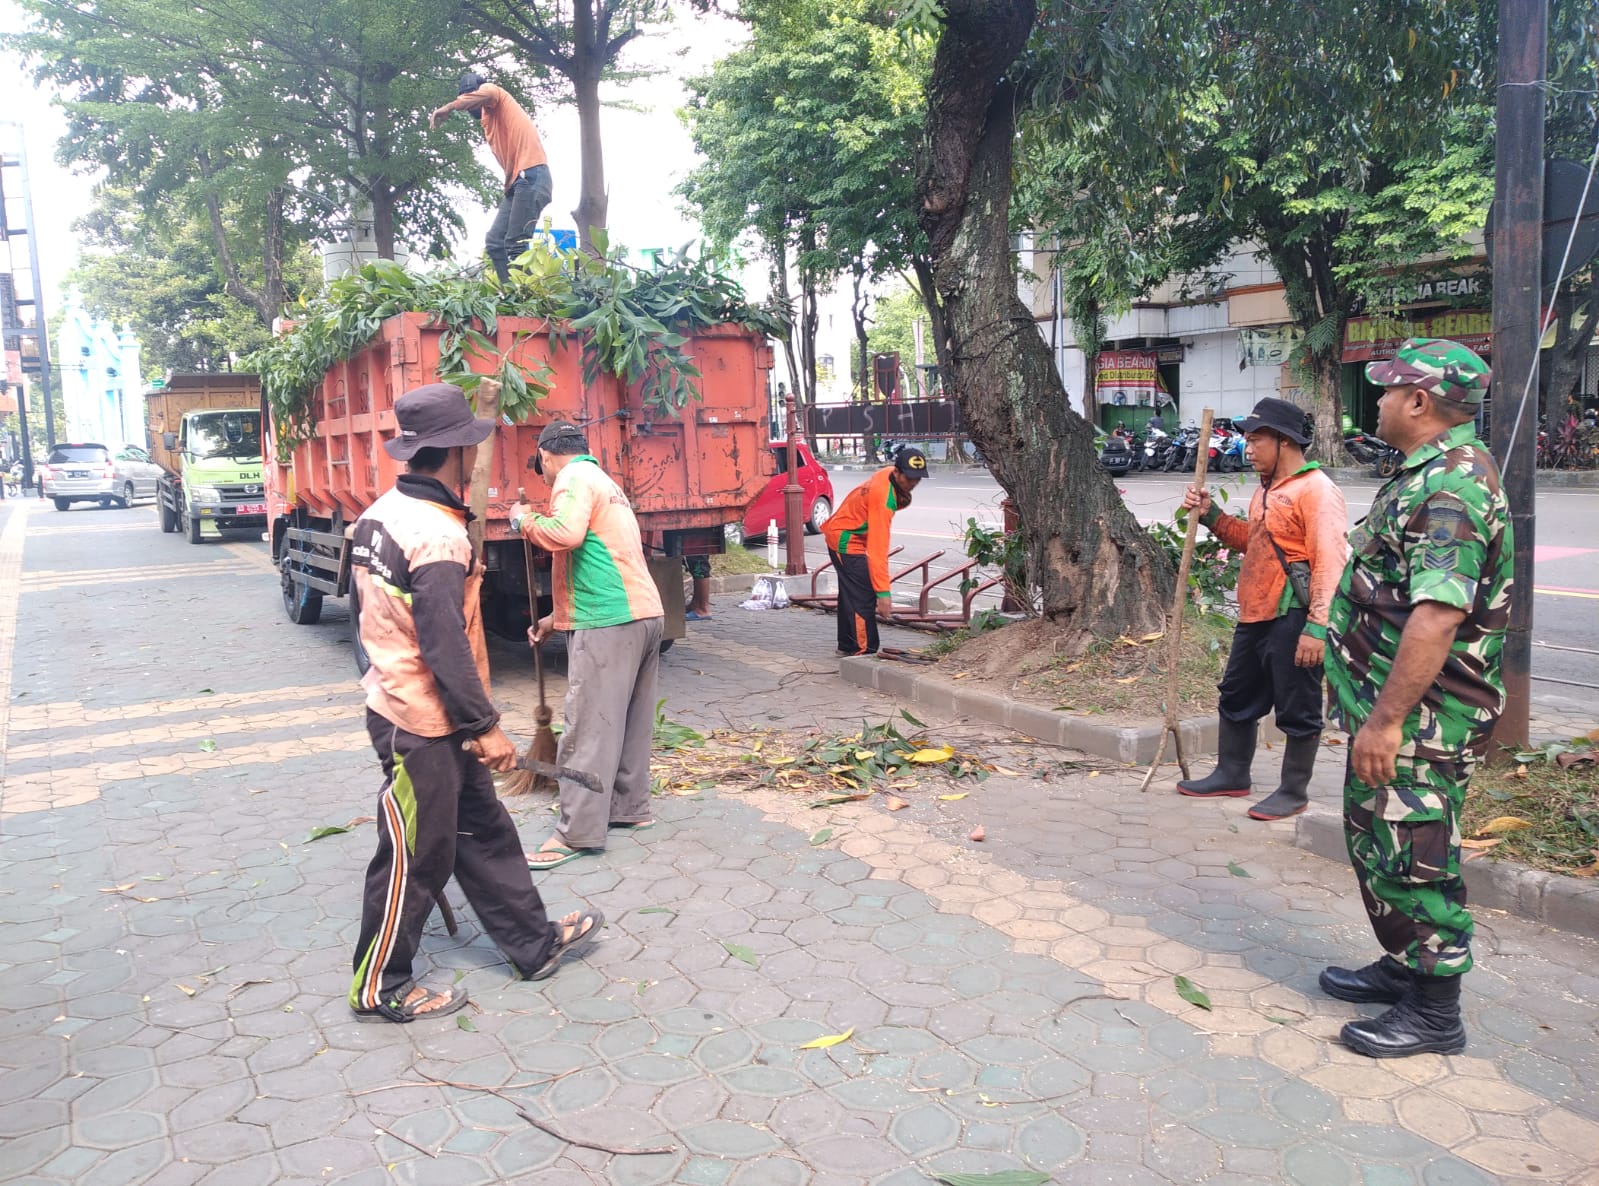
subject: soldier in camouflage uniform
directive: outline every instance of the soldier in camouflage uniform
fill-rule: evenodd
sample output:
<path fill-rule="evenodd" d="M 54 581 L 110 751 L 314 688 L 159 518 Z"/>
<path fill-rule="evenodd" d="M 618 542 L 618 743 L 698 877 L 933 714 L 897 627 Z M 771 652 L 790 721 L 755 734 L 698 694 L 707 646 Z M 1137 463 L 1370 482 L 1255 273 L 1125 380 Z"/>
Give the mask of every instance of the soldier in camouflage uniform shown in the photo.
<path fill-rule="evenodd" d="M 1342 1000 L 1393 1004 L 1379 1017 L 1347 1024 L 1340 1035 L 1346 1046 L 1375 1058 L 1426 1052 L 1457 1053 L 1467 1045 L 1459 1008 L 1461 975 L 1470 969 L 1472 925 L 1461 874 L 1459 818 L 1469 777 L 1503 707 L 1500 654 L 1509 617 L 1513 546 L 1509 512 L 1496 465 L 1473 425 L 1492 374 L 1475 352 L 1447 339 L 1410 339 L 1391 361 L 1369 364 L 1366 376 L 1383 387 L 1377 434 L 1407 455 L 1402 467 L 1376 494 L 1370 511 L 1351 533 L 1352 554 L 1331 607 L 1327 664 L 1331 717 L 1352 736 L 1344 795 L 1345 836 L 1373 929 L 1387 955 L 1362 969 L 1327 968 L 1319 979 L 1324 991 Z"/>

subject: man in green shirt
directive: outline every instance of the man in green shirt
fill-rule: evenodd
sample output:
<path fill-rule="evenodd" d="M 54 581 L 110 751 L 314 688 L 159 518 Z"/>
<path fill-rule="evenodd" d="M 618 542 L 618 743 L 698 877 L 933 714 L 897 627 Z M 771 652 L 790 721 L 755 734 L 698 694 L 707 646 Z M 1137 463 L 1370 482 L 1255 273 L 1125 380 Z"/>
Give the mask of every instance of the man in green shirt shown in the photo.
<path fill-rule="evenodd" d="M 1346 840 L 1374 932 L 1387 955 L 1359 970 L 1328 968 L 1320 975 L 1321 988 L 1340 1000 L 1393 1004 L 1381 1017 L 1347 1024 L 1339 1035 L 1347 1047 L 1373 1057 L 1396 1057 L 1425 1052 L 1458 1053 L 1467 1045 L 1459 1007 L 1461 976 L 1471 967 L 1472 921 L 1461 874 L 1459 818 L 1469 778 L 1504 704 L 1500 658 L 1510 611 L 1513 543 L 1509 513 L 1497 466 L 1472 424 L 1490 384 L 1491 371 L 1474 351 L 1446 339 L 1408 339 L 1391 360 L 1368 365 L 1367 377 L 1382 387 L 1377 434 L 1406 455 L 1401 470 L 1378 490 L 1369 513 L 1350 534 L 1351 557 L 1332 603 L 1326 664 L 1331 717 L 1352 737 L 1343 798 Z"/>

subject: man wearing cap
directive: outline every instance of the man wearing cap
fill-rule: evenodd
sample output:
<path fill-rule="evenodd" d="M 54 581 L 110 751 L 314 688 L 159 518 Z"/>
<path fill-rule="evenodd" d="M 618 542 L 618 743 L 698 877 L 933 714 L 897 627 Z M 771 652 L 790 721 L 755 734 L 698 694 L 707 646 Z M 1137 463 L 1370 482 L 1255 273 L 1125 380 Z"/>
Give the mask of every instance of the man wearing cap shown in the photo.
<path fill-rule="evenodd" d="M 1378 405 L 1378 435 L 1406 455 L 1400 470 L 1377 491 L 1370 511 L 1350 534 L 1352 553 L 1333 600 L 1327 670 L 1331 716 L 1352 737 L 1345 779 L 1344 814 L 1346 841 L 1375 936 L 1386 955 L 1361 969 L 1325 968 L 1321 988 L 1340 1000 L 1391 1004 L 1380 1017 L 1349 1023 L 1339 1035 L 1347 1047 L 1373 1057 L 1396 1057 L 1425 1052 L 1458 1053 L 1467 1045 L 1459 1010 L 1461 977 L 1471 966 L 1472 922 L 1461 875 L 1459 816 L 1474 763 L 1487 746 L 1504 702 L 1500 657 L 1510 612 L 1513 542 L 1508 506 L 1495 462 L 1472 423 L 1489 387 L 1492 372 L 1473 350 L 1447 339 L 1408 339 L 1391 360 L 1367 365 L 1367 378 L 1384 389 Z"/>
<path fill-rule="evenodd" d="M 497 796 L 489 771 L 511 770 L 517 757 L 489 695 L 489 673 L 479 600 L 482 570 L 467 536 L 468 511 L 461 497 L 479 444 L 493 431 L 493 422 L 474 417 L 459 387 L 433 383 L 403 394 L 394 406 L 400 432 L 384 448 L 408 469 L 354 524 L 351 556 L 361 640 L 371 662 L 365 677 L 367 730 L 386 776 L 377 806 L 377 849 L 368 869 L 349 1003 L 360 1019 L 400 1022 L 452 1013 L 467 1003 L 464 985 L 426 988 L 412 980 L 412 963 L 427 916 L 453 874 L 487 933 L 522 977 L 539 980 L 553 973 L 562 955 L 592 939 L 604 921 L 598 909 L 572 913 L 552 926 L 523 859 L 517 829 Z"/>
<path fill-rule="evenodd" d="M 821 528 L 838 578 L 837 626 L 838 654 L 846 656 L 877 653 L 879 646 L 877 619 L 892 620 L 892 603 L 888 565 L 891 516 L 910 505 L 913 491 L 927 474 L 926 456 L 918 449 L 903 446 L 896 451 L 894 463 L 877 471 L 867 482 L 851 491 Z"/>
<path fill-rule="evenodd" d="M 534 469 L 551 484 L 550 515 L 538 515 L 521 502 L 512 509 L 511 529 L 552 554 L 553 613 L 537 622 L 531 637 L 535 646 L 554 629 L 568 632 L 568 691 L 564 702 L 558 764 L 595 775 L 604 790 L 600 795 L 565 781 L 559 782 L 560 816 L 554 833 L 527 859 L 530 869 L 549 869 L 605 847 L 608 828 L 644 829 L 653 825 L 649 764 L 653 735 L 659 653 L 664 621 L 661 599 L 645 559 L 639 527 L 626 494 L 590 454 L 584 431 L 576 424 L 556 420 L 540 432 Z"/>
<path fill-rule="evenodd" d="M 1178 781 L 1179 794 L 1201 798 L 1243 797 L 1250 793 L 1259 719 L 1274 708 L 1276 725 L 1286 737 L 1278 787 L 1247 812 L 1254 819 L 1275 821 L 1304 811 L 1322 729 L 1322 670 L 1330 604 L 1346 555 L 1346 505 L 1341 492 L 1316 462 L 1306 462 L 1303 451 L 1310 439 L 1305 413 L 1289 401 L 1265 397 L 1238 426 L 1246 436 L 1245 454 L 1261 480 L 1244 519 L 1219 511 L 1207 491 L 1192 486 L 1182 502 L 1228 549 L 1244 553 L 1237 584 L 1239 617 L 1218 695 L 1218 764 L 1206 778 Z"/>
<path fill-rule="evenodd" d="M 479 121 L 490 148 L 504 172 L 503 197 L 485 240 L 485 249 L 502 284 L 507 280 L 509 262 L 526 250 L 542 211 L 552 197 L 552 180 L 541 138 L 530 116 L 508 92 L 472 71 L 459 77 L 457 98 L 430 113 L 430 128 L 437 129 L 452 111 L 471 111 Z"/>

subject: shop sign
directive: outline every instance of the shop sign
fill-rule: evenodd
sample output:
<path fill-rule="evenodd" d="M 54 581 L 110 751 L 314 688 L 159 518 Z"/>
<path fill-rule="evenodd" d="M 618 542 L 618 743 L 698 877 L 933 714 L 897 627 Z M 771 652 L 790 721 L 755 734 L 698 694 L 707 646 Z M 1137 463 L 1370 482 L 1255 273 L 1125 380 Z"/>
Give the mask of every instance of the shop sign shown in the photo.
<path fill-rule="evenodd" d="M 1152 406 L 1171 402 L 1159 375 L 1157 353 L 1153 350 L 1134 351 L 1108 351 L 1100 353 L 1097 359 L 1096 392 L 1100 405 L 1129 406 L 1133 405 Z"/>
<path fill-rule="evenodd" d="M 1346 321 L 1342 359 L 1345 364 L 1392 358 L 1397 348 L 1404 340 L 1414 337 L 1451 339 L 1485 355 L 1491 351 L 1492 317 L 1490 309 L 1450 310 L 1408 317 L 1355 317 Z"/>
<path fill-rule="evenodd" d="M 1303 338 L 1303 331 L 1295 324 L 1261 328 L 1242 328 L 1238 329 L 1241 358 L 1245 366 L 1280 366 L 1286 363 L 1292 350 Z"/>
<path fill-rule="evenodd" d="M 1409 305 L 1452 302 L 1485 296 L 1487 288 L 1485 273 L 1465 275 L 1457 274 L 1402 280 L 1391 287 L 1370 294 L 1367 299 L 1367 306 L 1395 308 Z"/>

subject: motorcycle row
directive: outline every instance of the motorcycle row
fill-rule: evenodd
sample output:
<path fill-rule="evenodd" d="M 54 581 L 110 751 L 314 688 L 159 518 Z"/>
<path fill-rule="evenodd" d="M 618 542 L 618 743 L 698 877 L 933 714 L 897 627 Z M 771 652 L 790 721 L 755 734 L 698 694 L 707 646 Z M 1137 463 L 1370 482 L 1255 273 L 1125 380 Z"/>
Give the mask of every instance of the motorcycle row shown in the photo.
<path fill-rule="evenodd" d="M 1120 425 L 1103 440 L 1100 451 L 1101 466 L 1115 476 L 1137 472 L 1193 472 L 1198 464 L 1199 428 L 1189 424 L 1174 435 L 1167 433 L 1159 418 L 1151 418 L 1142 436 Z M 1215 419 L 1209 441 L 1207 470 L 1212 473 L 1241 472 L 1249 467 L 1245 455 L 1245 437 L 1230 418 Z M 1344 448 L 1359 464 L 1370 465 L 1375 476 L 1386 479 L 1398 471 L 1404 454 L 1375 436 L 1357 431 L 1345 434 Z"/>

